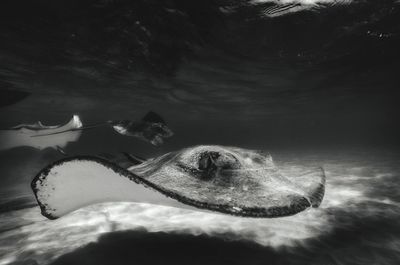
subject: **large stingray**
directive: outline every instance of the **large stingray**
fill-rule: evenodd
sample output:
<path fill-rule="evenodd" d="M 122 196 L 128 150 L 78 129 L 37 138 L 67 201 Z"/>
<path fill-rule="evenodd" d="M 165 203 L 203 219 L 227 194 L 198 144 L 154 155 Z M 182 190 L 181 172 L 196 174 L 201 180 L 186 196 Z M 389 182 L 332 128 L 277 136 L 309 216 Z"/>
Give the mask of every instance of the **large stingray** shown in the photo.
<path fill-rule="evenodd" d="M 169 153 L 157 158 L 144 161 L 129 155 L 130 164 L 119 165 L 103 158 L 85 156 L 68 158 L 56 162 L 43 169 L 34 179 L 31 185 L 41 209 L 43 215 L 50 219 L 55 219 L 84 206 L 96 203 L 111 201 L 142 201 L 173 205 L 170 201 L 175 201 L 167 198 L 158 198 L 161 194 L 176 200 L 184 204 L 208 210 L 235 215 L 249 217 L 276 217 L 292 215 L 311 207 L 319 207 L 324 195 L 325 177 L 322 169 L 317 170 L 295 176 L 283 176 L 274 164 L 270 155 L 261 152 L 232 147 L 212 146 L 198 146 Z M 148 196 L 147 191 L 158 194 Z"/>

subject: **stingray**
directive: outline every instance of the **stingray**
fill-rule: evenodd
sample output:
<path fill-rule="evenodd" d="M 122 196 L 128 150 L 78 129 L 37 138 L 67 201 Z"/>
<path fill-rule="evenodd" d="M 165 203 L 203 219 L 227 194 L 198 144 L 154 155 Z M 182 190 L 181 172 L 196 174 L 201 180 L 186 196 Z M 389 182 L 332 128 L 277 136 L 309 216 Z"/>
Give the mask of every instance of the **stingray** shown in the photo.
<path fill-rule="evenodd" d="M 0 129 L 0 151 L 22 146 L 29 146 L 41 150 L 48 148 L 52 148 L 59 151 L 62 155 L 67 155 L 63 148 L 67 146 L 70 142 L 75 142 L 79 140 L 83 130 L 96 128 L 104 126 L 108 126 L 121 135 L 134 137 L 151 143 L 156 146 L 163 144 L 165 139 L 170 137 L 174 134 L 167 126 L 165 121 L 156 113 L 149 111 L 142 119 L 137 121 L 123 120 L 111 120 L 104 122 L 93 124 L 83 126 L 83 125 L 78 115 L 74 115 L 69 121 L 63 124 L 50 126 L 44 125 L 39 121 L 32 124 L 21 124 L 8 129 Z"/>
<path fill-rule="evenodd" d="M 75 128 L 69 128 L 66 130 L 59 130 L 54 132 L 50 132 L 46 134 L 42 134 L 39 136 L 50 136 L 54 135 L 61 134 L 73 131 L 79 131 L 101 127 L 106 126 L 110 126 L 119 134 L 126 136 L 136 137 L 137 138 L 151 143 L 156 146 L 162 145 L 164 143 L 164 139 L 173 136 L 173 132 L 168 128 L 166 122 L 156 113 L 150 110 L 140 121 L 122 120 L 111 120 L 104 122 L 93 124 L 87 125 L 83 127 Z"/>
<path fill-rule="evenodd" d="M 39 121 L 32 124 L 21 124 L 8 129 L 0 130 L 0 151 L 22 146 L 29 146 L 41 150 L 48 148 L 53 148 L 63 153 L 63 148 L 69 144 L 67 143 L 79 141 L 81 134 L 82 123 L 78 115 L 74 115 L 70 120 L 63 124 L 57 125 L 44 125 Z M 67 132 L 65 133 L 59 133 L 61 132 Z"/>
<path fill-rule="evenodd" d="M 136 137 L 145 141 L 147 141 L 156 146 L 162 145 L 164 142 L 164 138 L 168 138 L 173 136 L 173 132 L 168 128 L 166 122 L 156 112 L 150 111 L 139 121 L 122 120 L 116 121 L 108 121 L 108 122 L 116 132 L 123 135 Z"/>
<path fill-rule="evenodd" d="M 177 151 L 168 153 L 156 158 L 146 160 L 129 155 L 124 163 L 117 159 L 113 161 L 93 156 L 81 156 L 68 158 L 57 161 L 40 171 L 32 181 L 31 185 L 41 210 L 42 215 L 50 219 L 56 219 L 68 213 L 92 204 L 104 202 L 120 201 L 149 202 L 177 206 L 172 202 L 177 201 L 182 205 L 186 205 L 216 212 L 246 217 L 279 217 L 292 215 L 312 207 L 318 207 L 323 199 L 325 188 L 325 175 L 322 168 L 293 176 L 284 176 L 275 165 L 270 155 L 262 152 L 233 147 L 213 146 L 197 146 Z M 154 193 L 149 197 L 146 191 Z"/>

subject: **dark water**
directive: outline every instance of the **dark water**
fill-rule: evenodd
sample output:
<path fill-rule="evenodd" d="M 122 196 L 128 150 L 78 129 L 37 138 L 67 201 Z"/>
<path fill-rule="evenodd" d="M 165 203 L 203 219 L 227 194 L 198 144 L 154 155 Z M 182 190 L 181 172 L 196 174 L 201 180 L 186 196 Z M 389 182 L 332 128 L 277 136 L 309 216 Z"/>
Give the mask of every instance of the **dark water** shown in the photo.
<path fill-rule="evenodd" d="M 22 123 L 61 124 L 77 113 L 85 124 L 121 119 L 138 120 L 151 109 L 163 116 L 175 135 L 159 148 L 134 138 L 123 137 L 106 128 L 84 131 L 79 141 L 68 144 L 65 150 L 69 155 L 129 152 L 148 158 L 186 147 L 201 144 L 229 145 L 269 151 L 282 171 L 296 172 L 312 166 L 324 166 L 327 178 L 327 190 L 322 206 L 291 217 L 272 219 L 249 219 L 154 205 L 123 203 L 99 205 L 78 211 L 56 221 L 49 221 L 40 215 L 29 186 L 32 178 L 44 166 L 65 156 L 52 149 L 38 150 L 28 147 L 0 150 L 0 264 L 124 264 L 185 263 L 218 264 L 396 264 L 400 261 L 399 221 L 400 186 L 399 113 L 398 95 L 400 60 L 400 7 L 397 1 L 328 1 L 313 6 L 304 0 L 299 11 L 269 18 L 263 11 L 272 5 L 269 1 L 177 1 L 19 1 L 3 1 L 0 6 L 0 128 L 6 128 Z"/>

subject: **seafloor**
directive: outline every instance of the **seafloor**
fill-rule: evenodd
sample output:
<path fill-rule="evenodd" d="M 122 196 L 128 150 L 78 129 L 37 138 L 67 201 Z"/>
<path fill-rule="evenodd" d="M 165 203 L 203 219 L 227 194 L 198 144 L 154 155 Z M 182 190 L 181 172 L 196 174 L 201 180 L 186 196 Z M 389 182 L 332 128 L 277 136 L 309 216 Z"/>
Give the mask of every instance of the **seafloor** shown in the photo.
<path fill-rule="evenodd" d="M 399 187 L 400 157 L 398 153 L 373 149 L 337 149 L 328 150 L 276 150 L 272 152 L 275 161 L 283 171 L 300 171 L 310 166 L 323 165 L 327 176 L 326 195 L 320 208 L 312 209 L 290 217 L 267 219 L 243 218 L 209 212 L 203 212 L 142 203 L 129 203 L 125 202 L 101 204 L 79 210 L 55 221 L 48 220 L 40 214 L 40 209 L 34 203 L 32 195 L 15 192 L 11 195 L 3 194 L 1 199 L 3 210 L 0 217 L 0 264 L 114 264 L 118 263 L 141 264 L 168 263 L 181 264 L 265 264 L 265 260 L 270 264 L 396 264 L 400 258 L 400 222 L 400 196 Z"/>

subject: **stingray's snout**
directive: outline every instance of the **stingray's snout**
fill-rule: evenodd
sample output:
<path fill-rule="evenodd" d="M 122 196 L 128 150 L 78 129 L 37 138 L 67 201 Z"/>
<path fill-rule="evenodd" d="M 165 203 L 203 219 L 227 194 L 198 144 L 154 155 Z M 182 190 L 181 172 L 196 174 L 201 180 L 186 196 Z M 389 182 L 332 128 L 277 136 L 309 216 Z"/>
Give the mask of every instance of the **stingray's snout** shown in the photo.
<path fill-rule="evenodd" d="M 224 170 L 235 169 L 240 168 L 240 163 L 238 159 L 233 155 L 228 153 L 215 152 L 211 151 L 212 152 L 205 152 L 201 153 L 199 158 L 198 165 L 198 169 L 207 173 L 211 175 L 213 175 L 222 170 Z"/>

